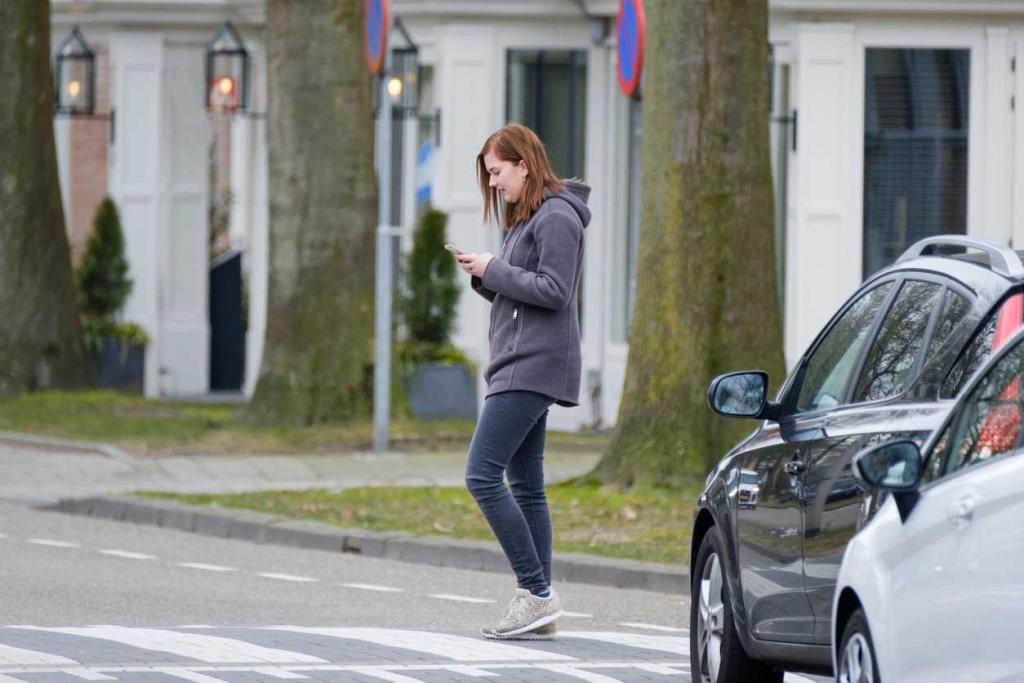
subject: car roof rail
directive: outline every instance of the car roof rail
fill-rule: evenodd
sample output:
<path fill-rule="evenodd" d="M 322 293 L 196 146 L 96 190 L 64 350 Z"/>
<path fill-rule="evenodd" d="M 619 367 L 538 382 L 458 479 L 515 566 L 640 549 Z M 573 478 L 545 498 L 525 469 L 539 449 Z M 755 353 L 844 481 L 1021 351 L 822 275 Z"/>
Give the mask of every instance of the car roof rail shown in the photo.
<path fill-rule="evenodd" d="M 897 263 L 925 255 L 925 251 L 934 247 L 947 246 L 960 247 L 982 251 L 988 256 L 992 270 L 1004 276 L 1016 278 L 1024 277 L 1024 264 L 1016 252 L 1009 247 L 992 242 L 964 236 L 952 235 L 943 235 L 923 239 L 917 242 L 910 247 L 897 259 Z"/>

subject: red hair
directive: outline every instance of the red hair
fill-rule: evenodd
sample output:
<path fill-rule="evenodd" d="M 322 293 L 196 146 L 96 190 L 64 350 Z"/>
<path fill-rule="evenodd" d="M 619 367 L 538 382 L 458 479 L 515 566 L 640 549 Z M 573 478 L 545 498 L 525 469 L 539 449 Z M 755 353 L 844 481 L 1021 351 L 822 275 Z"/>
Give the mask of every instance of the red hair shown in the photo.
<path fill-rule="evenodd" d="M 529 127 L 514 123 L 505 126 L 488 137 L 477 157 L 477 177 L 484 200 L 484 220 L 489 221 L 492 217 L 507 230 L 518 223 L 528 220 L 543 202 L 545 190 L 558 191 L 564 186 L 551 167 L 545 147 L 537 135 Z M 517 164 L 523 160 L 528 171 L 519 201 L 502 206 L 497 189 L 489 186 L 489 172 L 483 158 L 489 151 L 499 159 Z"/>

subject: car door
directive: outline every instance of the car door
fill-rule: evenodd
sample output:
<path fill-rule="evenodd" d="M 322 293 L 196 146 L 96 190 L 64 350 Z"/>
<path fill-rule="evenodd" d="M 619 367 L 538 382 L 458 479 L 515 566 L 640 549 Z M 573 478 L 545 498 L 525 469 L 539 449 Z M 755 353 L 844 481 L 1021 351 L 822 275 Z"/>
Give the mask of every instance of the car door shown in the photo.
<path fill-rule="evenodd" d="M 760 639 L 793 642 L 814 642 L 814 615 L 805 591 L 803 567 L 803 469 L 811 445 L 823 435 L 825 418 L 839 406 L 862 353 L 895 285 L 892 280 L 874 283 L 844 307 L 801 364 L 782 397 L 784 416 L 776 423 L 767 423 L 740 457 L 734 473 L 737 492 L 745 495 L 736 507 L 737 552 L 744 603 L 752 632 Z"/>
<path fill-rule="evenodd" d="M 945 287 L 939 282 L 908 277 L 901 282 L 858 366 L 859 370 L 842 399 L 843 405 L 825 417 L 820 435 L 807 444 L 805 458 L 803 568 L 806 590 L 815 618 L 815 642 L 826 644 L 830 642 L 832 601 L 845 547 L 866 517 L 865 501 L 869 488 L 856 477 L 852 468 L 852 457 L 862 449 L 887 439 L 893 401 L 909 387 L 925 362 L 929 336 L 944 296 Z"/>
<path fill-rule="evenodd" d="M 1023 673 L 1019 648 L 1024 609 L 1020 568 L 1024 555 L 1024 500 L 1019 491 L 1024 476 L 1024 428 L 1024 345 L 1017 336 L 1014 344 L 994 361 L 969 391 L 931 451 L 919 500 L 905 521 L 894 545 L 881 555 L 891 592 L 893 653 L 896 651 L 894 681 L 935 681 L 1014 680 Z"/>

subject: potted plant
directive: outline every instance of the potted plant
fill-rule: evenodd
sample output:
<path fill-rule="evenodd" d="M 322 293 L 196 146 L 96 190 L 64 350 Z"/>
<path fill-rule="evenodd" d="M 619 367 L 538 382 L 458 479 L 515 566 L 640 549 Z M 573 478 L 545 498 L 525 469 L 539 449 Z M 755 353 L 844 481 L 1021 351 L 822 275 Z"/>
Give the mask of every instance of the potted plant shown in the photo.
<path fill-rule="evenodd" d="M 108 196 L 100 203 L 93 220 L 92 230 L 81 261 L 75 272 L 76 286 L 86 347 L 91 358 L 96 386 L 140 393 L 143 389 L 145 350 L 148 340 L 146 333 L 138 324 L 116 320 L 132 288 L 132 282 L 128 276 L 128 264 L 124 252 L 124 238 L 117 210 L 112 200 Z"/>
<path fill-rule="evenodd" d="M 450 336 L 460 291 L 456 279 L 457 270 L 454 258 L 444 249 L 447 214 L 429 206 L 422 216 L 413 236 L 413 245 L 405 264 L 405 285 L 400 310 L 405 335 L 398 346 L 397 360 L 403 376 L 409 409 L 415 417 L 422 419 L 475 419 L 477 412 L 475 369 L 463 352 L 452 345 Z"/>

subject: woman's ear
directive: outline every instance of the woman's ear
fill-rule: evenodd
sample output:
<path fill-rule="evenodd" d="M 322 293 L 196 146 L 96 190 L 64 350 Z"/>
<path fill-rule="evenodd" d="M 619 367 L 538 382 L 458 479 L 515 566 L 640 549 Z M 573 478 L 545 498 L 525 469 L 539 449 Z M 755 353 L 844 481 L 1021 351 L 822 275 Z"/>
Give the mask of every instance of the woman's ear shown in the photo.
<path fill-rule="evenodd" d="M 529 173 L 528 168 L 525 162 L 522 158 L 517 164 L 523 173 L 524 179 Z"/>

